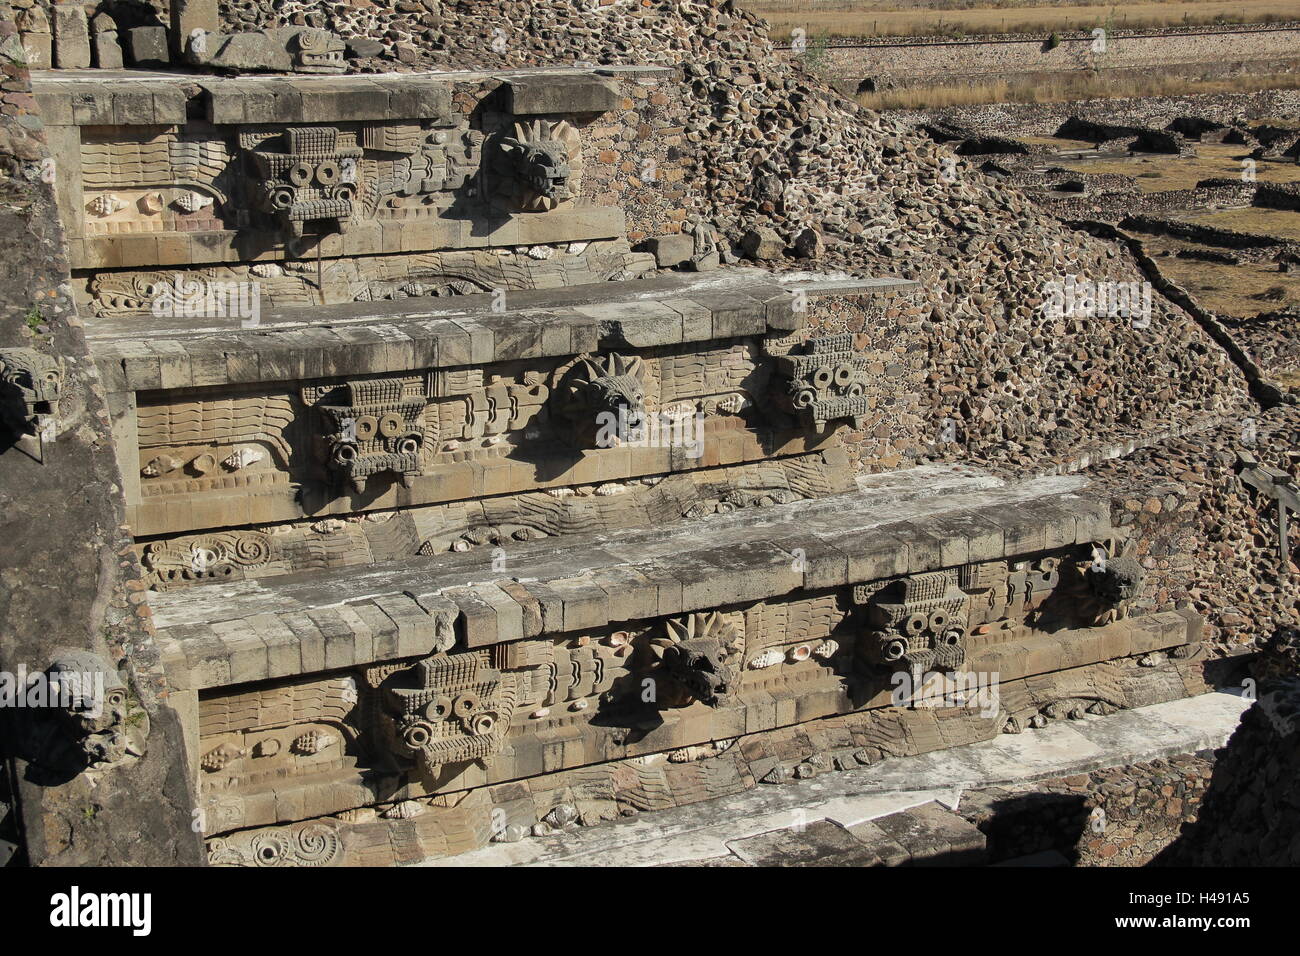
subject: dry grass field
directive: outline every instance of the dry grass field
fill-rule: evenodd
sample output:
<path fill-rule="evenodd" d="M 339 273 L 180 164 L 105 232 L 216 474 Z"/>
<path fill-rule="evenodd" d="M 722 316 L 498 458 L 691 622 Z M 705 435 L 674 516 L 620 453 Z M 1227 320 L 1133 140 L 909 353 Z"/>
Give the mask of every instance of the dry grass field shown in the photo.
<path fill-rule="evenodd" d="M 1069 168 L 1092 173 L 1113 173 L 1135 177 L 1142 192 L 1155 192 L 1194 188 L 1198 181 L 1211 178 L 1238 178 L 1243 170 L 1242 160 L 1248 156 L 1250 149 L 1241 145 L 1197 143 L 1195 157 L 1179 158 L 1146 153 L 1126 159 L 1103 159 L 1069 164 Z M 1262 160 L 1255 164 L 1256 179 L 1261 182 L 1284 183 L 1300 182 L 1300 166 L 1291 160 L 1270 161 Z M 1269 210 L 1249 210 L 1261 214 Z M 1073 143 L 1062 143 L 1069 149 Z"/>
<path fill-rule="evenodd" d="M 1173 76 L 1117 77 L 1081 72 L 1072 72 L 1012 81 L 1001 80 L 981 83 L 937 83 L 923 87 L 858 94 L 856 99 L 859 104 L 874 110 L 901 109 L 931 109 L 943 107 L 1005 103 L 1063 102 L 1088 99 L 1186 95 L 1204 93 L 1250 92 L 1265 89 L 1300 89 L 1300 73 L 1260 74 L 1205 80 Z"/>
<path fill-rule="evenodd" d="M 1169 278 L 1182 285 L 1206 308 L 1225 316 L 1248 317 L 1288 307 L 1300 306 L 1300 277 L 1293 273 L 1280 273 L 1275 263 L 1230 265 L 1197 260 L 1168 257 L 1159 259 L 1161 269 Z M 1155 242 L 1148 242 L 1148 248 L 1154 247 Z"/>
<path fill-rule="evenodd" d="M 1252 207 L 1201 213 L 1184 216 L 1187 220 L 1213 226 L 1275 237 L 1282 239 L 1300 241 L 1300 214 L 1294 211 Z"/>
<path fill-rule="evenodd" d="M 1078 0 L 1057 4 L 1044 0 L 881 0 L 877 2 L 845 2 L 837 0 L 742 0 L 742 5 L 768 19 L 775 39 L 789 38 L 793 29 L 802 28 L 808 37 L 953 36 L 1011 33 L 1046 34 L 1054 32 L 1087 31 L 1099 26 L 1111 29 L 1148 29 L 1164 27 L 1281 22 L 1300 19 L 1300 8 L 1294 0 L 1152 0 L 1137 3 L 1089 2 Z"/>

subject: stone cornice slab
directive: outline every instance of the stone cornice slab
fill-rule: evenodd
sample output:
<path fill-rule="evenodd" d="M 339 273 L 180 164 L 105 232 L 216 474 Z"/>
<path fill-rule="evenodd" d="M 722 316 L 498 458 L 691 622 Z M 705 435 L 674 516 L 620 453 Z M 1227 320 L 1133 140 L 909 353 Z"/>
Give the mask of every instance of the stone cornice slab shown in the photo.
<path fill-rule="evenodd" d="M 199 690 L 427 654 L 454 632 L 459 646 L 472 648 L 589 630 L 640 618 L 679 614 L 827 589 L 1102 540 L 1112 532 L 1106 502 L 1080 494 L 1080 479 L 1052 478 L 934 498 L 918 487 L 914 496 L 884 502 L 861 492 L 766 508 L 758 520 L 746 512 L 683 523 L 668 529 L 643 529 L 520 544 L 509 551 L 506 571 L 493 569 L 491 556 L 472 552 L 373 566 L 195 587 L 156 595 L 151 601 L 161 644 Z"/>

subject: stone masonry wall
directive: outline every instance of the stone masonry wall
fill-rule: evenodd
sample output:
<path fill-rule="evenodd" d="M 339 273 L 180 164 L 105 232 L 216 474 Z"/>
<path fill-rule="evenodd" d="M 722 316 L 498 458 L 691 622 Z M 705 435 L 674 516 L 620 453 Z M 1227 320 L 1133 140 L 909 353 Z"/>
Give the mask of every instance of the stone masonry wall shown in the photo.
<path fill-rule="evenodd" d="M 1155 861 L 1160 865 L 1191 866 L 1294 866 L 1300 863 L 1300 802 L 1294 768 L 1300 756 L 1300 682 L 1290 679 L 1270 688 L 1262 686 L 1259 700 L 1244 714 L 1241 723 L 1219 756 L 1197 821 Z"/>
<path fill-rule="evenodd" d="M 1262 29 L 1231 28 L 1149 32 L 1108 31 L 1104 51 L 1096 51 L 1092 33 L 1062 36 L 1058 45 L 1050 48 L 1045 37 L 1030 37 L 935 41 L 899 41 L 830 46 L 825 53 L 822 74 L 830 78 L 873 78 L 877 89 L 959 78 L 977 82 L 996 76 L 1088 70 L 1160 69 L 1163 73 L 1175 66 L 1190 66 L 1219 72 L 1226 65 L 1271 69 L 1295 68 L 1300 27 L 1287 26 Z"/>
<path fill-rule="evenodd" d="M 841 439 L 852 463 L 861 471 L 890 470 L 919 462 L 938 439 L 925 428 L 922 406 L 930 346 L 923 327 L 928 311 L 914 294 L 891 294 L 885 297 L 839 296 L 817 299 L 811 306 L 810 322 L 814 335 L 831 335 L 843 332 L 855 333 L 855 345 L 869 360 L 871 416 L 861 429 L 847 429 Z"/>
<path fill-rule="evenodd" d="M 1195 823 L 1215 762 L 1214 751 L 1201 752 L 1040 781 L 1025 788 L 992 788 L 964 793 L 958 812 L 987 835 L 992 863 L 1046 851 L 1056 851 L 1077 866 L 1145 866 L 1178 837 L 1185 824 Z"/>
<path fill-rule="evenodd" d="M 1163 127 L 1181 116 L 1194 116 L 1224 124 L 1240 120 L 1253 120 L 1300 113 L 1300 90 L 1275 89 L 1243 93 L 1206 94 L 1164 97 L 1114 98 L 1054 103 L 1002 104 L 953 107 L 930 111 L 889 111 L 886 115 L 911 123 L 939 120 L 972 127 L 982 132 L 1015 136 L 1051 136 L 1071 117 L 1114 125 Z"/>
<path fill-rule="evenodd" d="M 642 75 L 616 81 L 623 96 L 615 108 L 595 118 L 583 129 L 584 171 L 579 202 L 605 206 L 621 206 L 628 216 L 628 239 L 634 244 L 648 237 L 680 232 L 687 215 L 686 200 L 694 152 L 685 148 L 684 128 L 686 113 L 673 76 L 649 71 Z M 486 90 L 483 81 L 457 83 L 453 99 L 454 111 L 467 115 L 480 108 Z M 495 86 L 497 81 L 488 81 L 487 87 Z"/>
<path fill-rule="evenodd" d="M 78 773 L 61 762 L 52 709 L 0 710 L 0 752 L 15 781 L 27 861 L 37 865 L 192 864 L 202 860 L 198 836 L 190 828 L 194 803 L 179 723 L 162 676 L 140 567 L 128 544 L 121 476 L 112 451 L 105 396 L 89 354 L 72 298 L 67 261 L 48 176 L 48 157 L 10 7 L 0 7 L 0 247 L 0 349 L 28 348 L 62 361 L 63 389 L 53 416 L 54 428 L 33 456 L 34 435 L 20 448 L 10 436 L 0 447 L 0 532 L 7 544 L 0 557 L 0 671 L 39 673 L 62 651 L 91 652 L 111 666 L 128 689 L 131 715 L 143 735 L 143 753 L 107 768 Z"/>

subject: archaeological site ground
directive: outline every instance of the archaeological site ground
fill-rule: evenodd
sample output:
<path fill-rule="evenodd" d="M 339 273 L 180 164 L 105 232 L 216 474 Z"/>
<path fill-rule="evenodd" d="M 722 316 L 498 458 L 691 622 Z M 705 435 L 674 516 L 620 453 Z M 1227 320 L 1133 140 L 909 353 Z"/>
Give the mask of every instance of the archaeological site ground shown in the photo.
<path fill-rule="evenodd" d="M 230 868 L 336 868 L 334 892 L 400 870 L 557 866 L 709 868 L 874 867 L 881 896 L 1017 890 L 1031 906 L 1083 869 L 1143 874 L 1099 916 L 1168 919 L 1155 894 L 1213 886 L 1220 899 L 1174 900 L 1217 929 L 1249 927 L 1251 908 L 1222 869 L 1300 864 L 1300 33 L 1300 10 L 1281 3 L 1168 0 L 1131 5 L 831 0 L 6 0 L 0 17 L 0 865 L 61 880 L 31 904 L 54 926 L 105 926 L 108 909 L 82 893 L 109 867 L 202 868 L 209 897 L 244 887 Z"/>

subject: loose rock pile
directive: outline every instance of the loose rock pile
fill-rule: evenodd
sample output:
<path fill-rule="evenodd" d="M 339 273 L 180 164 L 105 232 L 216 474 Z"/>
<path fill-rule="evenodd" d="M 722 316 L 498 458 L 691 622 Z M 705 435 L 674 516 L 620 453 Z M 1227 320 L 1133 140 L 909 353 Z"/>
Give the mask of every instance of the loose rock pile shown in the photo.
<path fill-rule="evenodd" d="M 1300 542 L 1294 532 L 1290 535 L 1290 558 L 1284 565 L 1279 561 L 1276 504 L 1245 485 L 1236 473 L 1237 448 L 1248 447 L 1261 463 L 1300 476 L 1300 408 L 1281 406 L 1198 434 L 1142 449 L 1127 457 L 1098 465 L 1089 473 L 1120 502 L 1144 508 L 1151 488 L 1171 482 L 1195 508 L 1190 533 L 1179 537 L 1184 546 L 1196 549 L 1183 576 L 1187 586 L 1168 596 L 1169 605 L 1188 604 L 1207 618 L 1211 636 L 1222 646 L 1239 648 L 1261 641 L 1278 628 L 1300 626 L 1300 598 L 1296 583 L 1300 578 Z M 1149 556 L 1144 559 L 1149 569 L 1153 566 Z"/>
<path fill-rule="evenodd" d="M 958 812 L 987 835 L 991 861 L 996 862 L 1051 851 L 1059 853 L 1064 860 L 1079 866 L 1143 866 L 1177 837 L 1185 822 L 1194 821 L 1214 766 L 1214 752 L 1202 752 L 1039 781 L 1023 787 L 975 790 L 964 793 Z"/>

